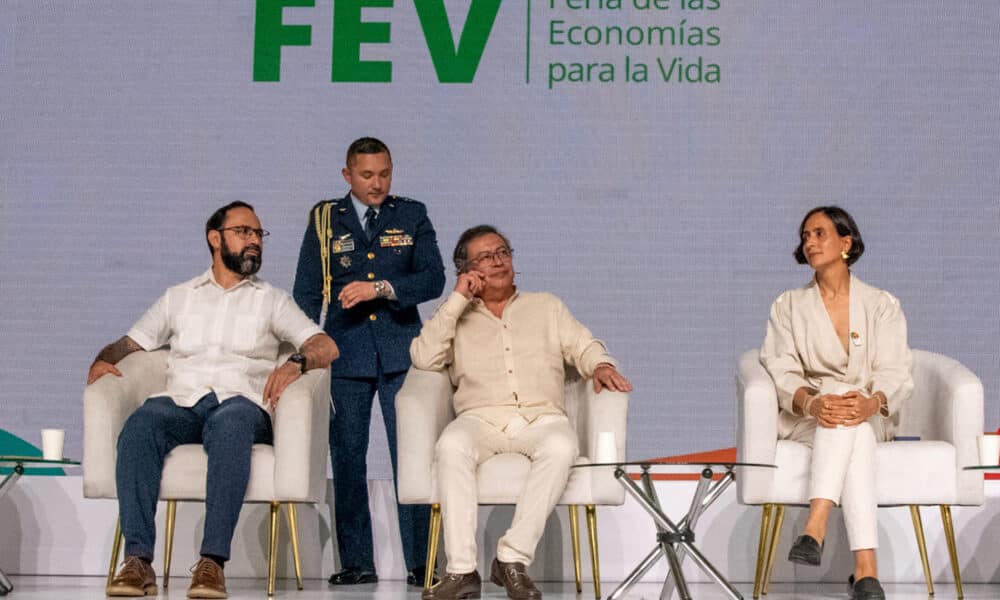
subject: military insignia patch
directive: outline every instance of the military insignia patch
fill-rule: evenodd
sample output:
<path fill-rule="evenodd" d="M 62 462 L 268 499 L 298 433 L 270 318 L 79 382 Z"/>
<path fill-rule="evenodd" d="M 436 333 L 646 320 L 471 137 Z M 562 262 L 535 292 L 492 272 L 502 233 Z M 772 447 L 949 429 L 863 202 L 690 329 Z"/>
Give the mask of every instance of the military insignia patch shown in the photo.
<path fill-rule="evenodd" d="M 399 234 L 395 235 L 384 235 L 379 237 L 380 245 L 382 248 L 389 247 L 412 246 L 414 242 L 412 236 L 405 234 Z"/>
<path fill-rule="evenodd" d="M 350 256 L 347 255 L 343 255 L 339 260 L 340 265 L 344 268 L 349 268 L 351 265 L 351 260 Z"/>
<path fill-rule="evenodd" d="M 332 252 L 336 254 L 336 253 L 340 253 L 351 252 L 355 250 L 355 243 L 354 239 L 335 240 L 332 245 Z"/>

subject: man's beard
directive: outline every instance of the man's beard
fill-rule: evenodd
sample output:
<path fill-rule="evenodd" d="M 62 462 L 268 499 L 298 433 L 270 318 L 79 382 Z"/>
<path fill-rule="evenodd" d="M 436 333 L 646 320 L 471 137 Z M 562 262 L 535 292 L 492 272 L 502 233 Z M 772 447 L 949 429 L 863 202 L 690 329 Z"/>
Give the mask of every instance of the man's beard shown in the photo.
<path fill-rule="evenodd" d="M 223 264 L 231 271 L 245 277 L 256 274 L 261 266 L 262 260 L 261 247 L 255 244 L 246 245 L 238 254 L 231 252 L 224 238 L 223 237 L 220 253 Z M 247 252 L 252 249 L 256 250 L 258 254 L 252 255 Z"/>

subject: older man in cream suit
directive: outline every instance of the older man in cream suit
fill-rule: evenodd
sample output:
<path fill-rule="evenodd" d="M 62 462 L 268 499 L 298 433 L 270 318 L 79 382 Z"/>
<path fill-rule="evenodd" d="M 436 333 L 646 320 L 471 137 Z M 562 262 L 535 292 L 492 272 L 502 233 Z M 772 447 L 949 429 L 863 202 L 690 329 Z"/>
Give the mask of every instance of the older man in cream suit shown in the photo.
<path fill-rule="evenodd" d="M 552 294 L 519 292 L 515 287 L 512 253 L 508 239 L 491 226 L 481 225 L 462 233 L 453 256 L 459 275 L 454 291 L 411 345 L 411 359 L 417 368 L 435 370 L 446 368 L 457 389 L 453 397 L 457 418 L 448 425 L 437 442 L 436 453 L 448 570 L 441 583 L 424 593 L 425 600 L 449 600 L 480 597 L 481 580 L 476 568 L 477 466 L 496 453 L 519 452 L 531 459 L 531 471 L 520 495 L 511 526 L 499 540 L 490 580 L 505 588 L 508 596 L 516 600 L 538 600 L 542 595 L 524 570 L 531 562 L 546 521 L 568 481 L 569 470 L 578 453 L 576 437 L 563 408 L 564 363 L 570 363 L 584 376 L 593 378 L 595 390 L 631 391 L 631 384 L 620 373 L 604 345 L 572 316 L 564 304 Z"/>

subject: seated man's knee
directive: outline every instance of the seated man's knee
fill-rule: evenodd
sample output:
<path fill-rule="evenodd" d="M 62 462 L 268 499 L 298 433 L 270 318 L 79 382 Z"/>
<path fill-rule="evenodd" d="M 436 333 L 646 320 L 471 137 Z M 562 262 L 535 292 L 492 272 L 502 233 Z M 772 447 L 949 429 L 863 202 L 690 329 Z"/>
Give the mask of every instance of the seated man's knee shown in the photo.
<path fill-rule="evenodd" d="M 223 402 L 208 416 L 205 422 L 208 426 L 221 429 L 237 429 L 251 427 L 259 423 L 262 416 L 266 416 L 256 403 L 241 397 L 234 397 Z"/>
<path fill-rule="evenodd" d="M 536 451 L 535 458 L 545 458 L 565 463 L 570 465 L 574 463 L 579 454 L 579 449 L 576 436 L 571 433 L 548 436 Z"/>
<path fill-rule="evenodd" d="M 152 439 L 166 429 L 166 418 L 164 414 L 156 409 L 155 405 L 147 403 L 141 406 L 127 418 L 119 435 L 117 445 L 119 452 L 125 446 L 132 442 L 137 440 Z"/>
<path fill-rule="evenodd" d="M 473 457 L 474 452 L 472 440 L 462 432 L 446 429 L 440 436 L 435 445 L 435 457 L 438 463 L 445 463 L 468 460 Z"/>

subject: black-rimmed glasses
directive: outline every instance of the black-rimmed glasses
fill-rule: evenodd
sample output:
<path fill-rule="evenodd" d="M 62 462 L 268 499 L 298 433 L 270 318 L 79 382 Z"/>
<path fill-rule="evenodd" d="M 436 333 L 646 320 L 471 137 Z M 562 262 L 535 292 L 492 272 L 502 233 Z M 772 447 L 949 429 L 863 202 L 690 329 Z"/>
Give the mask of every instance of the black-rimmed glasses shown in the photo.
<path fill-rule="evenodd" d="M 469 262 L 471 265 L 478 266 L 487 261 L 494 261 L 498 259 L 502 262 L 506 262 L 511 259 L 514 251 L 512 248 L 503 247 L 491 252 L 482 253 L 474 258 L 470 259 Z"/>
<path fill-rule="evenodd" d="M 232 231 L 239 237 L 244 240 L 249 239 L 251 234 L 255 234 L 263 243 L 264 238 L 270 235 L 269 231 L 262 229 L 257 229 L 246 226 L 231 226 L 233 227 L 219 228 L 217 231 L 221 232 L 226 231 Z"/>

